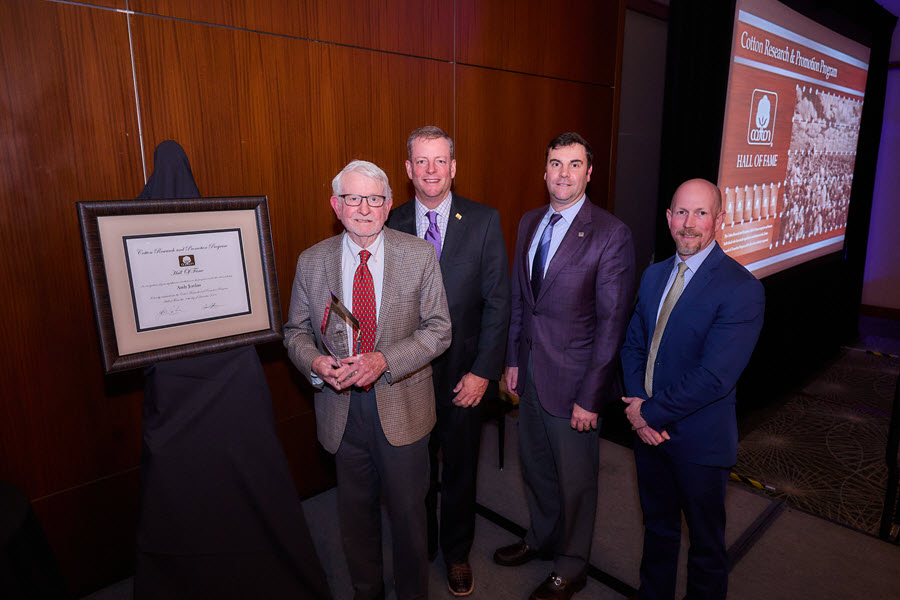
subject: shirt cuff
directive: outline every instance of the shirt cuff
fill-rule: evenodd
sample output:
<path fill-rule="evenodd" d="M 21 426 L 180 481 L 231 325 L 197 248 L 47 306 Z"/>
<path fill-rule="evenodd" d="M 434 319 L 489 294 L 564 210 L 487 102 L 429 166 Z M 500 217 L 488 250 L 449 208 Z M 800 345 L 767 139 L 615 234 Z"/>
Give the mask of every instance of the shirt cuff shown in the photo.
<path fill-rule="evenodd" d="M 311 370 L 310 373 L 310 377 L 312 385 L 319 389 L 324 385 L 324 380 L 321 379 L 315 372 Z"/>

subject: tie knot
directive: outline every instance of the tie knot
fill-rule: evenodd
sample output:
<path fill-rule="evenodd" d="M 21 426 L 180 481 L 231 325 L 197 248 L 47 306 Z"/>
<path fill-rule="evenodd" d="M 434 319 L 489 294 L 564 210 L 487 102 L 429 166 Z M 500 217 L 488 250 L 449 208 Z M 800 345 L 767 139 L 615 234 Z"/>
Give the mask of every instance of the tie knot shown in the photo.
<path fill-rule="evenodd" d="M 680 262 L 678 265 L 678 272 L 676 276 L 679 277 L 679 276 L 683 276 L 688 267 L 687 266 L 686 262 Z"/>
<path fill-rule="evenodd" d="M 429 221 L 430 225 L 436 225 L 437 223 L 437 215 L 435 211 L 427 211 L 426 215 Z"/>
<path fill-rule="evenodd" d="M 361 260 L 361 264 L 365 265 L 371 254 L 368 250 L 362 249 L 359 253 L 360 258 Z"/>
<path fill-rule="evenodd" d="M 561 219 L 561 214 L 557 212 L 553 212 L 553 213 L 550 218 L 549 225 L 552 226 L 558 221 Z"/>

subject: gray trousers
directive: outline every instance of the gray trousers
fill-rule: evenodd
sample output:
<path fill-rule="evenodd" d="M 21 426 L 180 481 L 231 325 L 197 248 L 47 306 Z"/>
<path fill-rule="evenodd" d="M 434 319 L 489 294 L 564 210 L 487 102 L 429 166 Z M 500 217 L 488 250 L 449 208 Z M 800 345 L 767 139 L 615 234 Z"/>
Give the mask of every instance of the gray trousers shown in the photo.
<path fill-rule="evenodd" d="M 391 529 L 393 569 L 398 600 L 427 599 L 428 568 L 426 534 L 425 499 L 429 483 L 428 436 L 406 446 L 391 446 L 384 435 L 378 415 L 374 389 L 367 392 L 353 390 L 351 394 L 350 410 L 346 427 L 336 458 L 338 508 L 342 541 L 356 600 L 370 600 L 384 597 L 381 518 L 381 497 L 383 493 Z"/>
<path fill-rule="evenodd" d="M 524 539 L 528 545 L 554 554 L 554 571 L 562 577 L 569 579 L 580 577 L 586 572 L 593 535 L 598 494 L 599 438 L 597 431 L 579 432 L 571 428 L 570 419 L 552 416 L 541 406 L 533 380 L 531 363 L 529 359 L 519 406 L 519 427 L 520 459 L 530 514 L 530 527 Z"/>

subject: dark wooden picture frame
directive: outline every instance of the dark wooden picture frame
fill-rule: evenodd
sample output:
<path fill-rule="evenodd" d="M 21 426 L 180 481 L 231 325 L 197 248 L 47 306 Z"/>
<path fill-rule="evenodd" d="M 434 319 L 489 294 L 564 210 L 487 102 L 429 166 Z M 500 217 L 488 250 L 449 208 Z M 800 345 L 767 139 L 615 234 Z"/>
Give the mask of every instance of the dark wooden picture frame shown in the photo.
<path fill-rule="evenodd" d="M 138 368 L 157 362 L 282 339 L 282 320 L 266 196 L 165 200 L 129 200 L 80 202 L 76 203 L 89 282 L 104 368 L 107 373 Z M 243 232 L 240 248 L 249 310 L 237 317 L 227 315 L 206 320 L 178 323 L 151 331 L 143 331 L 136 325 L 138 318 L 126 248 L 125 238 L 211 234 L 225 229 Z"/>

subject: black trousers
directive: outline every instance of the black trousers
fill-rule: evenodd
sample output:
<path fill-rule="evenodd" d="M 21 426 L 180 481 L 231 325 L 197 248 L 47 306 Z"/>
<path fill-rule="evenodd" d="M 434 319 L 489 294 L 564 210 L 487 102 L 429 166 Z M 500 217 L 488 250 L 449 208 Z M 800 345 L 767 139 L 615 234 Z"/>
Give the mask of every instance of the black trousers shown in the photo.
<path fill-rule="evenodd" d="M 429 546 L 438 542 L 446 564 L 467 561 L 474 540 L 477 468 L 484 408 L 484 399 L 475 407 L 461 407 L 439 403 L 437 407 L 437 422 L 430 436 L 429 451 L 431 466 L 431 483 L 426 501 L 428 520 Z M 437 499 L 439 486 L 441 495 L 440 524 L 438 528 Z M 438 484 L 439 450 L 442 458 L 442 467 Z M 490 385 L 485 398 L 491 389 Z"/>
<path fill-rule="evenodd" d="M 374 389 L 367 392 L 353 390 L 347 424 L 336 458 L 338 508 L 342 541 L 356 600 L 376 599 L 384 596 L 381 519 L 381 498 L 383 494 L 391 529 L 393 568 L 397 600 L 427 599 L 428 567 L 426 541 L 425 497 L 429 480 L 427 437 L 405 446 L 392 446 L 384 436 L 377 410 Z"/>

